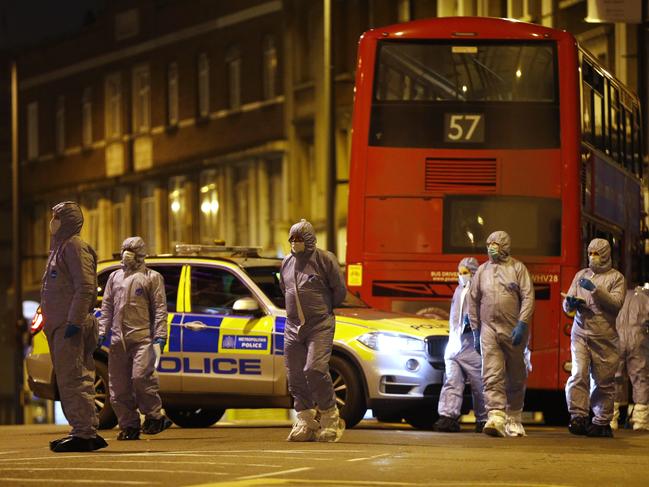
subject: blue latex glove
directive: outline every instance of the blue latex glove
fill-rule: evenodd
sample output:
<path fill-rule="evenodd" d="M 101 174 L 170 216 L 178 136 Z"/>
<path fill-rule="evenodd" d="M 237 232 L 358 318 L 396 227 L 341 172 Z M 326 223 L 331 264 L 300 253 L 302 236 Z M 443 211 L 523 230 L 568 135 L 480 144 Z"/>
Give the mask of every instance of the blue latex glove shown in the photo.
<path fill-rule="evenodd" d="M 164 351 L 164 348 L 166 344 L 166 339 L 162 338 L 157 338 L 153 340 L 153 344 L 156 345 L 156 344 L 160 346 L 161 352 Z"/>
<path fill-rule="evenodd" d="M 470 328 L 470 320 L 468 314 L 465 314 L 463 318 L 463 326 L 469 326 Z"/>
<path fill-rule="evenodd" d="M 472 330 L 474 339 L 474 348 L 477 353 L 481 355 L 480 335 L 480 330 Z"/>
<path fill-rule="evenodd" d="M 64 334 L 64 338 L 67 339 L 76 335 L 81 329 L 82 328 L 78 325 L 72 324 L 68 324 L 66 327 Z"/>
<path fill-rule="evenodd" d="M 528 327 L 527 323 L 523 322 L 524 321 L 519 321 L 512 331 L 511 339 L 512 337 L 512 344 L 517 347 L 521 342 L 524 336 L 527 331 Z"/>
<path fill-rule="evenodd" d="M 596 288 L 596 287 L 593 282 L 589 279 L 585 278 L 580 278 L 578 282 L 579 286 L 587 290 L 593 292 Z"/>
<path fill-rule="evenodd" d="M 570 311 L 578 309 L 580 302 L 579 304 L 579 299 L 573 296 L 566 296 L 566 304 Z"/>
<path fill-rule="evenodd" d="M 101 348 L 106 337 L 105 335 L 99 335 L 98 340 L 97 347 L 96 347 L 98 351 Z"/>

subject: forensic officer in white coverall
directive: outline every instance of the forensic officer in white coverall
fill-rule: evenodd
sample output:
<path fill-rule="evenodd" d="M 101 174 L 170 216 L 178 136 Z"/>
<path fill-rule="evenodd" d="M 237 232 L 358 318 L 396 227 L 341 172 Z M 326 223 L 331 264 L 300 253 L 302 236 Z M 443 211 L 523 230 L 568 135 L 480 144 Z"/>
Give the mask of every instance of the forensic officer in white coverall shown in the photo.
<path fill-rule="evenodd" d="M 571 347 L 572 363 L 571 374 L 566 385 L 566 399 L 570 416 L 569 431 L 576 435 L 584 435 L 596 437 L 613 437 L 610 423 L 613 418 L 615 394 L 615 374 L 619 364 L 618 337 L 616 326 L 616 318 L 624 302 L 626 291 L 625 279 L 621 273 L 612 268 L 611 249 L 608 241 L 595 237 L 588 246 L 589 266 L 576 273 L 563 304 L 564 312 L 575 313 L 571 334 Z M 591 424 L 589 421 L 589 412 L 592 407 L 594 416 Z"/>
<path fill-rule="evenodd" d="M 93 355 L 97 340 L 97 323 L 92 313 L 97 295 L 97 256 L 92 247 L 79 237 L 84 221 L 82 211 L 76 202 L 65 201 L 52 207 L 53 215 L 50 224 L 51 239 L 50 252 L 42 282 L 41 293 L 41 305 L 45 321 L 44 330 L 48 343 L 64 414 L 72 428 L 70 435 L 50 442 L 50 449 L 55 452 L 82 452 L 96 450 L 107 446 L 105 440 L 97 434 L 98 419 L 94 401 L 95 365 Z"/>
<path fill-rule="evenodd" d="M 456 288 L 451 303 L 449 325 L 449 340 L 445 352 L 445 381 L 441 391 L 438 406 L 439 418 L 433 428 L 437 432 L 460 432 L 459 419 L 466 380 L 470 382 L 473 399 L 473 406 L 476 419 L 476 432 L 481 433 L 486 421 L 486 413 L 483 394 L 483 385 L 481 373 L 481 358 L 474 346 L 474 339 L 468 318 L 471 280 L 478 267 L 478 261 L 473 257 L 464 257 L 458 265 L 458 276 L 459 284 Z"/>
<path fill-rule="evenodd" d="M 627 291 L 625 302 L 617 317 L 616 326 L 619 338 L 618 350 L 620 354 L 620 360 L 616 374 L 616 393 L 617 399 L 614 410 L 614 416 L 611 426 L 614 430 L 618 428 L 619 409 L 620 405 L 617 400 L 626 404 L 627 398 L 621 396 L 628 391 L 624 386 L 628 376 L 631 382 L 634 406 L 630 421 L 634 431 L 649 431 L 649 286 L 646 285 Z"/>
<path fill-rule="evenodd" d="M 474 345 L 482 355 L 482 375 L 484 386 L 484 394 L 488 418 L 483 433 L 497 437 L 526 435 L 521 418 L 524 402 L 528 370 L 528 363 L 526 359 L 526 349 L 529 338 L 529 324 L 534 312 L 534 289 L 531 277 L 525 265 L 510 255 L 511 239 L 505 231 L 495 231 L 486 240 L 489 259 L 479 267 L 471 282 L 470 320 L 474 335 Z"/>
<path fill-rule="evenodd" d="M 346 425 L 339 415 L 329 369 L 335 326 L 334 308 L 342 304 L 346 294 L 346 286 L 336 256 L 330 252 L 316 248 L 316 236 L 312 225 L 307 220 L 302 220 L 291 227 L 289 234 L 291 253 L 285 257 L 280 270 L 280 285 L 285 295 L 287 318 L 285 332 L 284 355 L 290 393 L 293 397 L 298 419 L 288 437 L 288 441 L 339 441 Z"/>
<path fill-rule="evenodd" d="M 160 273 L 148 268 L 145 264 L 146 248 L 142 238 L 137 236 L 125 239 L 122 245 L 122 268 L 111 273 L 107 282 L 103 296 L 99 332 L 100 336 L 99 345 L 103 342 L 107 333 L 111 332 L 109 355 L 109 379 L 111 404 L 117 416 L 120 429 L 117 440 L 138 440 L 141 430 L 146 434 L 156 434 L 171 426 L 171 421 L 161 413 L 161 402 L 158 377 L 155 369 L 156 359 L 164 349 L 167 338 L 167 306 L 164 281 Z M 141 429 L 138 408 L 146 417 Z"/>

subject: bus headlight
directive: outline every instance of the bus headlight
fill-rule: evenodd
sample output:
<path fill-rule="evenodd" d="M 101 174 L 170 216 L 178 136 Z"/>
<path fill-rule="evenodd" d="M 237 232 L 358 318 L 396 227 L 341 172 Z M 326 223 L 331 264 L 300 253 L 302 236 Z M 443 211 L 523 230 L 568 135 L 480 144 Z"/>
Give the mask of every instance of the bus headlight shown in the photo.
<path fill-rule="evenodd" d="M 357 340 L 367 347 L 377 351 L 421 352 L 425 352 L 425 344 L 424 340 L 406 335 L 395 334 L 382 332 L 370 332 L 358 337 Z"/>

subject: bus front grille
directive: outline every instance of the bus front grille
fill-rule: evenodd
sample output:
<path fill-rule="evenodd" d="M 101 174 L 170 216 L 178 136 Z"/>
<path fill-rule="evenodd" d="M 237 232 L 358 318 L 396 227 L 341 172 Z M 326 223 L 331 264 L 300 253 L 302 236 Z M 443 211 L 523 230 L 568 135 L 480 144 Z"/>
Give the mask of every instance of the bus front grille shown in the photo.
<path fill-rule="evenodd" d="M 487 193 L 495 193 L 497 184 L 497 168 L 496 159 L 450 158 L 427 158 L 425 162 L 425 191 L 438 192 L 444 192 L 448 191 L 459 192 L 465 191 Z"/>

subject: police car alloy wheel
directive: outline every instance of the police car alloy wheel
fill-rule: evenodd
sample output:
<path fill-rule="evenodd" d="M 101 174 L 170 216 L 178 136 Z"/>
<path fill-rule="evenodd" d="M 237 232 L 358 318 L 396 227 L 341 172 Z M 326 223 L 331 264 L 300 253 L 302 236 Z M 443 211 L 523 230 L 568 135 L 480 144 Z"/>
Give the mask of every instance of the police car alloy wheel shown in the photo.
<path fill-rule="evenodd" d="M 178 426 L 185 428 L 205 428 L 211 426 L 220 420 L 226 409 L 190 408 L 185 408 L 165 407 L 166 415 Z"/>
<path fill-rule="evenodd" d="M 334 389 L 336 396 L 336 403 L 340 411 L 340 415 L 345 421 L 347 428 L 351 428 L 361 421 L 367 410 L 364 391 L 357 371 L 347 360 L 333 354 L 330 361 L 330 372 Z"/>
<path fill-rule="evenodd" d="M 107 365 L 103 362 L 99 361 L 95 361 L 95 379 L 94 383 L 95 395 L 95 404 L 97 411 L 99 422 L 99 429 L 112 429 L 117 423 L 117 418 L 110 404 L 109 397 L 109 382 Z"/>

